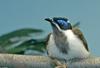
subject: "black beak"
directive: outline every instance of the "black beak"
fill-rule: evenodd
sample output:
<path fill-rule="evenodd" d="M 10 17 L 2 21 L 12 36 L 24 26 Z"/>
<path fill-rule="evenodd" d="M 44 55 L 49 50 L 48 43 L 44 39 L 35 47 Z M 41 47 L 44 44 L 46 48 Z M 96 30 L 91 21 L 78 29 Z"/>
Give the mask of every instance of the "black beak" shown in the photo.
<path fill-rule="evenodd" d="M 52 19 L 48 18 L 45 18 L 45 20 L 49 22 L 54 29 L 56 27 L 57 28 L 56 24 L 54 23 Z"/>
<path fill-rule="evenodd" d="M 52 19 L 48 18 L 45 18 L 45 20 L 51 23 L 52 23 Z"/>
<path fill-rule="evenodd" d="M 46 21 L 50 22 L 51 25 L 53 29 L 54 33 L 58 34 L 60 32 L 58 27 L 57 26 L 56 22 L 55 24 L 53 20 L 49 18 L 45 18 Z"/>
<path fill-rule="evenodd" d="M 56 26 L 53 21 L 53 20 L 49 18 L 45 18 L 45 20 L 49 22 L 52 26 L 52 27 L 56 27 Z"/>

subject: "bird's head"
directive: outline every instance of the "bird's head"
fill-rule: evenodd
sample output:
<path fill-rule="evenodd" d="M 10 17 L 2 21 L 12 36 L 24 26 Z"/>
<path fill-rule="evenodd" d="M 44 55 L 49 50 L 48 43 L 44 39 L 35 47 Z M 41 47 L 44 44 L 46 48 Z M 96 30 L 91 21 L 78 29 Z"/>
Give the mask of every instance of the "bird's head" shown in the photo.
<path fill-rule="evenodd" d="M 50 18 L 46 18 L 45 20 L 50 22 L 52 26 L 53 30 L 64 31 L 69 29 L 73 29 L 72 28 L 71 24 L 70 24 L 68 19 L 63 17 L 55 17 L 51 19 Z"/>

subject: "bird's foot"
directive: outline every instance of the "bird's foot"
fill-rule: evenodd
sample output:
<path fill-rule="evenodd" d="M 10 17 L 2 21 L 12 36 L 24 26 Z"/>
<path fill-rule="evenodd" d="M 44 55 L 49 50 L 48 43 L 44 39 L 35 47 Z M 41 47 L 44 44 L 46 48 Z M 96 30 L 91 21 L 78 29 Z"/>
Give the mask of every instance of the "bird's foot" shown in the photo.
<path fill-rule="evenodd" d="M 54 65 L 55 63 L 55 68 L 67 68 L 67 65 L 65 63 L 61 63 L 61 62 L 57 60 L 53 60 Z"/>

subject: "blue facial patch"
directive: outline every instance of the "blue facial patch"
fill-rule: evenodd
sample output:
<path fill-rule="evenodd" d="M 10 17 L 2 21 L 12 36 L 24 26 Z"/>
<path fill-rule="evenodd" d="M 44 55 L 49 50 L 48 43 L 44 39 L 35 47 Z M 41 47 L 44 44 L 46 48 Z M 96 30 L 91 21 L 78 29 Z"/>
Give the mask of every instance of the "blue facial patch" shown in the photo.
<path fill-rule="evenodd" d="M 65 30 L 69 28 L 69 24 L 68 19 L 59 19 L 57 20 L 56 18 L 56 22 L 60 27 L 60 28 Z"/>
<path fill-rule="evenodd" d="M 64 27 L 62 28 L 67 28 L 68 26 L 68 22 L 64 20 L 57 20 L 57 23 L 62 26 Z"/>
<path fill-rule="evenodd" d="M 62 18 L 60 17 L 56 18 L 57 17 L 53 18 L 53 21 L 57 24 L 58 24 L 59 27 L 64 30 L 71 29 L 71 25 L 68 20 L 67 18 Z"/>

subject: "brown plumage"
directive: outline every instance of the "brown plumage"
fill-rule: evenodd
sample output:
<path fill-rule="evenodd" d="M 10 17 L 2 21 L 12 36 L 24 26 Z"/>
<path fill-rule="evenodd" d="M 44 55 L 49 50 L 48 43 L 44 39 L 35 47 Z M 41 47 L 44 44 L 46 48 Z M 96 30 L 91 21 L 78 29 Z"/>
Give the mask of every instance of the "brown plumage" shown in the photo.
<path fill-rule="evenodd" d="M 86 40 L 83 35 L 79 28 L 75 27 L 73 28 L 72 29 L 72 30 L 77 37 L 81 40 L 82 40 L 83 43 L 87 51 L 89 51 L 88 45 Z"/>

